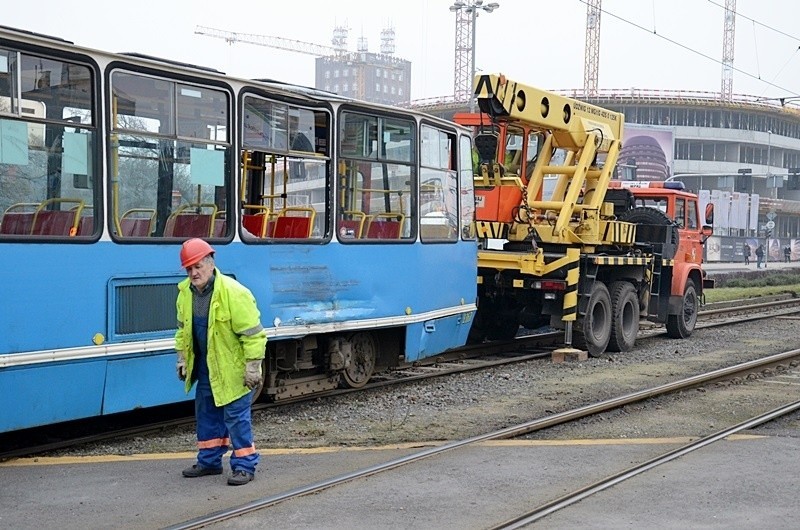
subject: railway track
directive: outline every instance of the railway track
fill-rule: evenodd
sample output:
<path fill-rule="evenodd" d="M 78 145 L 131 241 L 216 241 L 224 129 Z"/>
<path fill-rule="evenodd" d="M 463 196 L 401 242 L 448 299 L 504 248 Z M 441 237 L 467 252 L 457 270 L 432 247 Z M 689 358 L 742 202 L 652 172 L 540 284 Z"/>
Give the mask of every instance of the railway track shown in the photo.
<path fill-rule="evenodd" d="M 383 473 L 445 453 L 489 441 L 516 438 L 527 434 L 656 397 L 681 392 L 698 386 L 739 377 L 783 365 L 800 365 L 800 350 L 796 349 L 748 362 L 694 376 L 522 423 L 466 439 L 451 442 L 355 471 L 326 479 L 290 490 L 204 515 L 169 527 L 172 530 L 185 530 L 201 528 L 272 507 L 290 500 L 317 493 L 356 480 Z M 689 453 L 741 430 L 747 429 L 800 409 L 800 402 L 794 402 L 713 434 L 674 450 L 663 454 L 642 464 L 612 475 L 600 481 L 579 489 L 500 524 L 495 528 L 519 528 L 561 508 L 659 465 Z"/>
<path fill-rule="evenodd" d="M 468 346 L 416 363 L 376 375 L 368 385 L 359 389 L 339 389 L 275 403 L 258 403 L 253 406 L 254 411 L 265 410 L 312 399 L 327 398 L 365 390 L 410 383 L 422 380 L 541 359 L 549 359 L 552 345 L 563 339 L 561 331 L 520 337 L 513 341 Z M 192 407 L 184 407 L 183 411 L 173 412 L 173 417 L 156 421 L 149 421 L 138 418 L 135 425 L 88 427 L 89 434 L 70 435 L 61 439 L 52 439 L 59 435 L 51 428 L 43 429 L 37 434 L 24 436 L 15 440 L 13 436 L 0 436 L 4 448 L 0 453 L 0 461 L 50 452 L 112 439 L 155 434 L 169 429 L 194 424 Z M 717 326 L 726 326 L 738 323 L 792 314 L 800 304 L 800 299 L 787 295 L 768 298 L 755 304 L 729 303 L 708 305 L 701 311 L 698 329 Z M 640 333 L 641 338 L 663 334 L 663 328 L 643 329 Z"/>
<path fill-rule="evenodd" d="M 491 528 L 491 530 L 510 530 L 523 528 L 559 510 L 567 507 L 595 494 L 610 488 L 620 483 L 633 478 L 658 466 L 675 460 L 742 431 L 756 427 L 765 423 L 800 410 L 800 401 L 794 401 L 762 414 L 758 415 L 736 425 L 728 427 L 678 448 L 664 453 L 643 463 L 636 465 L 578 489 L 512 518 Z"/>

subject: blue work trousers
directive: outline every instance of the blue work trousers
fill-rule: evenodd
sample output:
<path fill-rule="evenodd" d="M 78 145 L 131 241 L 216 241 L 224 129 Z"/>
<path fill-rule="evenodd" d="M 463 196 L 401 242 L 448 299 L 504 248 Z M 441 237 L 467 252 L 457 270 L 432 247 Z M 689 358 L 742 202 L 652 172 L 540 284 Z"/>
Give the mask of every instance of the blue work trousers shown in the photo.
<path fill-rule="evenodd" d="M 197 385 L 195 400 L 196 426 L 198 445 L 198 465 L 204 468 L 222 469 L 222 457 L 228 450 L 228 445 L 232 445 L 233 452 L 230 458 L 230 466 L 232 471 L 242 470 L 253 475 L 259 460 L 259 454 L 255 451 L 251 425 L 251 392 L 233 402 L 221 407 L 215 405 L 209 382 L 200 380 Z"/>

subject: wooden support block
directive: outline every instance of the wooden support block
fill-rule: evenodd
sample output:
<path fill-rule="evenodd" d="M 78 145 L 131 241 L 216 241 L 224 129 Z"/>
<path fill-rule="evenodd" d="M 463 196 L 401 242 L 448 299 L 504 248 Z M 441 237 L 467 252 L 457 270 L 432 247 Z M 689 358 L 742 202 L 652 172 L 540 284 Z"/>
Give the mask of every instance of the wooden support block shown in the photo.
<path fill-rule="evenodd" d="M 588 360 L 588 353 L 589 352 L 573 348 L 562 348 L 553 351 L 551 357 L 552 363 L 557 364 L 567 362 L 579 362 Z"/>

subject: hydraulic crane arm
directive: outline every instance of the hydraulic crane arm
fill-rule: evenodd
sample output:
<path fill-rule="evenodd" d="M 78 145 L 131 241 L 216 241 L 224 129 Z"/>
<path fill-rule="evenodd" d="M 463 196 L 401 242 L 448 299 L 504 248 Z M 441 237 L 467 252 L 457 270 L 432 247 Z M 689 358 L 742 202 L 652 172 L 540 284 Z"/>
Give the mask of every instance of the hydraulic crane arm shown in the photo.
<path fill-rule="evenodd" d="M 526 238 L 534 228 L 542 240 L 554 243 L 571 243 L 580 242 L 592 245 L 610 241 L 600 230 L 603 202 L 621 146 L 624 118 L 623 114 L 512 81 L 499 74 L 488 74 L 475 77 L 475 94 L 481 111 L 495 120 L 529 127 L 540 132 L 543 139 L 533 172 L 528 182 L 520 209 L 519 221 L 511 231 L 510 239 Z M 558 175 L 558 182 L 551 197 L 537 200 L 546 175 Z M 556 148 L 566 151 L 564 164 L 551 164 Z M 602 167 L 598 165 L 598 157 L 603 158 Z"/>

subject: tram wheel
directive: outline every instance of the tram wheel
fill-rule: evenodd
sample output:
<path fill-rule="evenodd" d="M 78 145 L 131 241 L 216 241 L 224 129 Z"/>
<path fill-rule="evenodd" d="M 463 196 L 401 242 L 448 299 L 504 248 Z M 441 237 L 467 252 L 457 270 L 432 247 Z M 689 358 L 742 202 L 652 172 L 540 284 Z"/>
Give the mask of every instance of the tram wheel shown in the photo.
<path fill-rule="evenodd" d="M 595 282 L 586 309 L 586 314 L 578 319 L 573 338 L 573 342 L 576 347 L 585 350 L 592 356 L 598 356 L 606 350 L 610 340 L 612 321 L 612 309 L 610 295 L 608 289 L 603 283 Z"/>
<path fill-rule="evenodd" d="M 682 306 L 682 311 L 676 315 L 669 315 L 666 325 L 668 336 L 672 338 L 686 338 L 690 336 L 694 329 L 697 321 L 699 306 L 699 301 L 695 285 L 691 279 L 687 279 L 686 285 L 684 290 Z"/>
<path fill-rule="evenodd" d="M 374 338 L 371 333 L 365 332 L 360 332 L 351 336 L 349 340 L 351 347 L 351 354 L 350 361 L 344 369 L 342 374 L 344 381 L 349 388 L 360 388 L 366 385 L 373 373 L 375 368 L 377 356 L 377 346 Z"/>
<path fill-rule="evenodd" d="M 612 314 L 612 322 L 608 350 L 614 352 L 623 352 L 633 349 L 639 330 L 639 320 L 640 316 L 638 296 L 635 288 L 631 283 L 624 281 L 618 281 L 611 284 L 610 291 Z"/>

